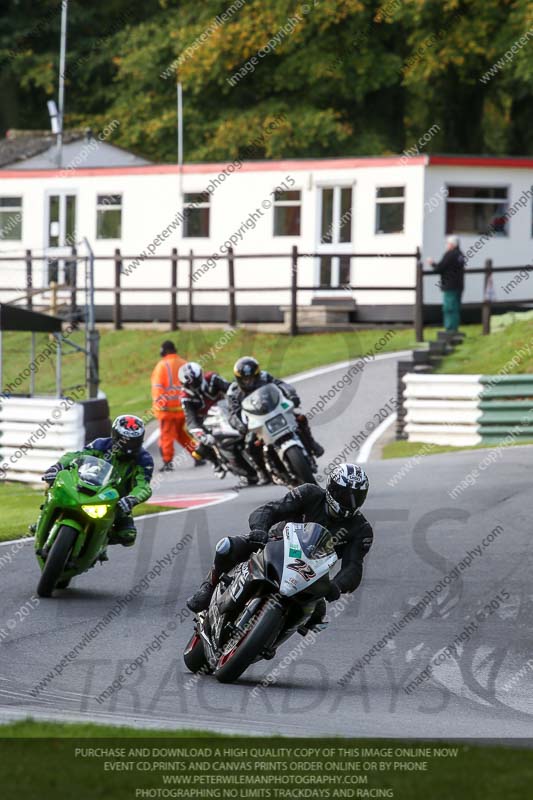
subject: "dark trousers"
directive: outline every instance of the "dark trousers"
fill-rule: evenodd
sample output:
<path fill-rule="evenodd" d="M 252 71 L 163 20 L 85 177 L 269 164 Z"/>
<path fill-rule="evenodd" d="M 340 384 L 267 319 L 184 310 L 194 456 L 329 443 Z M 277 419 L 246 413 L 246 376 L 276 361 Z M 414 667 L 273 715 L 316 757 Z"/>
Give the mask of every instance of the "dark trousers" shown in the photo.
<path fill-rule="evenodd" d="M 116 516 L 116 519 L 111 529 L 118 533 L 129 532 L 136 532 L 133 516 L 128 514 L 128 515 L 121 514 Z"/>
<path fill-rule="evenodd" d="M 245 444 L 244 449 L 249 458 L 255 466 L 258 471 L 265 472 L 266 470 L 262 443 L 257 440 L 253 441 L 247 441 Z"/>

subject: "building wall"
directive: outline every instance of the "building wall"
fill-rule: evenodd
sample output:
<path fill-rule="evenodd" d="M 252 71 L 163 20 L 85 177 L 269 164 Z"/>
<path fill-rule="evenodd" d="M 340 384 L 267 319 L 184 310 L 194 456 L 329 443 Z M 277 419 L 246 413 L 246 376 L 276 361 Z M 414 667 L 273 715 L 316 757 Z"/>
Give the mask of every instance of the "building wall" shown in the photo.
<path fill-rule="evenodd" d="M 508 187 L 508 205 L 517 207 L 516 213 L 508 219 L 508 236 L 493 235 L 486 239 L 480 235 L 460 235 L 461 248 L 465 253 L 477 246 L 477 252 L 471 252 L 466 269 L 483 268 L 486 259 L 491 258 L 494 266 L 523 266 L 532 263 L 533 254 L 531 189 L 533 184 L 533 170 L 529 168 L 518 168 L 438 166 L 430 166 L 426 170 L 425 185 L 423 252 L 425 257 L 429 256 L 439 260 L 445 250 L 446 228 L 446 190 L 448 186 L 493 187 Z M 508 286 L 516 273 L 499 273 L 494 276 L 495 299 L 511 303 L 515 300 L 533 298 L 533 279 L 525 277 L 527 273 L 512 286 Z M 481 302 L 483 295 L 483 275 L 473 275 L 465 281 L 464 302 Z M 430 303 L 438 302 L 440 295 L 437 278 L 433 279 L 428 277 L 425 281 L 425 299 Z"/>
<path fill-rule="evenodd" d="M 227 285 L 227 247 L 233 234 L 236 253 L 256 254 L 255 258 L 235 261 L 236 285 L 257 290 L 237 293 L 238 306 L 267 306 L 276 315 L 280 306 L 289 305 L 289 291 L 256 291 L 266 286 L 289 286 L 291 274 L 290 250 L 294 244 L 303 253 L 314 253 L 319 246 L 319 188 L 338 185 L 353 186 L 352 241 L 347 250 L 362 253 L 413 253 L 420 245 L 424 256 L 441 257 L 445 244 L 446 199 L 443 194 L 447 185 L 509 186 L 509 204 L 514 204 L 533 184 L 531 168 L 427 166 L 427 157 L 257 162 L 184 166 L 183 192 L 194 193 L 212 188 L 210 237 L 193 239 L 183 237 L 179 179 L 175 165 L 106 169 L 77 169 L 69 174 L 51 171 L 0 171 L 0 196 L 23 195 L 22 242 L 0 241 L 0 254 L 20 255 L 28 247 L 37 255 L 44 255 L 47 195 L 65 191 L 77 195 L 77 240 L 87 237 L 97 256 L 112 256 L 116 247 L 124 254 L 123 288 L 153 287 L 156 291 L 142 293 L 124 291 L 123 303 L 167 308 L 169 303 L 170 249 L 204 255 L 204 261 L 195 261 L 195 288 L 206 290 Z M 531 197 L 509 222 L 509 237 L 493 236 L 469 262 L 470 268 L 481 266 L 489 255 L 496 265 L 517 265 L 531 263 Z M 414 286 L 415 258 L 353 259 L 351 282 L 360 286 Z M 402 234 L 379 234 L 375 233 L 376 188 L 386 186 L 405 186 L 405 228 Z M 282 185 L 301 190 L 301 236 L 273 237 L 272 192 Z M 120 240 L 96 240 L 96 200 L 98 194 L 122 194 L 122 235 Z M 365 318 L 389 305 L 405 311 L 414 301 L 413 290 L 355 291 L 355 298 Z M 0 286 L 12 286 L 15 294 L 24 286 L 25 270 L 24 263 L 0 262 Z M 513 276 L 495 276 L 496 298 L 513 300 L 530 294 L 527 278 L 506 294 L 502 288 Z M 298 278 L 301 286 L 318 284 L 318 258 L 301 258 Z M 96 261 L 96 286 L 113 286 L 113 260 Z M 203 306 L 225 306 L 227 294 L 202 290 L 194 301 Z M 180 307 L 187 303 L 188 263 L 179 261 Z M 313 297 L 346 296 L 342 289 L 301 292 L 300 303 L 310 303 Z M 482 278 L 468 280 L 465 301 L 481 300 Z M 440 293 L 436 279 L 425 278 L 426 302 L 440 303 Z M 111 292 L 96 292 L 97 306 L 112 306 Z M 134 261 L 143 251 L 165 256 L 164 261 Z M 463 251 L 474 245 L 479 236 L 462 236 Z M 45 280 L 44 270 L 36 269 L 35 284 Z M 15 295 L 4 291 L 2 300 L 10 300 Z M 215 254 L 222 256 L 221 261 L 206 261 Z M 260 258 L 267 253 L 279 254 L 278 258 Z M 258 220 L 251 221 L 253 211 Z"/>
<path fill-rule="evenodd" d="M 223 260 L 208 263 L 201 275 L 203 261 L 196 261 L 194 269 L 200 277 L 193 284 L 200 289 L 225 286 L 227 281 L 227 247 L 233 234 L 236 253 L 257 253 L 258 258 L 236 261 L 236 286 L 252 288 L 290 285 L 291 270 L 290 251 L 295 244 L 301 252 L 315 252 L 319 243 L 319 188 L 340 185 L 353 187 L 352 241 L 347 250 L 371 253 L 414 252 L 422 237 L 423 159 L 413 159 L 403 167 L 397 158 L 391 167 L 386 159 L 373 166 L 347 167 L 335 160 L 318 162 L 285 161 L 265 170 L 265 163 L 237 165 L 233 173 L 221 175 L 228 165 L 186 166 L 182 189 L 187 193 L 201 192 L 218 183 L 211 196 L 210 238 L 184 238 L 179 213 L 181 209 L 178 178 L 175 167 L 159 167 L 134 170 L 79 169 L 71 175 L 28 172 L 24 177 L 8 172 L 0 175 L 0 195 L 23 195 L 23 242 L 0 241 L 0 252 L 29 249 L 43 254 L 46 231 L 47 195 L 66 191 L 77 195 L 77 239 L 87 236 L 97 256 L 111 255 L 117 246 L 126 257 L 124 267 L 129 274 L 123 276 L 123 287 L 168 287 L 171 261 L 135 263 L 134 257 L 145 251 L 168 257 L 173 246 L 183 255 L 191 250 L 208 257 L 219 253 Z M 414 259 L 381 259 L 354 260 L 351 281 L 363 285 L 412 285 L 414 281 Z M 405 185 L 405 230 L 404 234 L 380 235 L 375 234 L 375 198 L 376 186 Z M 301 190 L 301 236 L 273 237 L 272 193 L 277 186 Z M 121 240 L 96 240 L 96 199 L 98 194 L 123 194 Z M 237 297 L 237 304 L 287 305 L 290 299 L 288 290 L 275 292 L 240 292 Z M 412 292 L 356 292 L 356 300 L 365 305 L 412 302 Z M 317 284 L 319 267 L 317 258 L 302 258 L 299 263 L 299 284 L 309 286 Z M 158 305 L 168 303 L 168 292 L 152 292 L 144 296 L 124 293 L 125 301 Z M 112 261 L 96 262 L 96 286 L 111 286 L 113 281 Z M 201 304 L 218 304 L 226 302 L 226 296 L 216 292 L 201 292 Z M 22 264 L 9 274 L 2 268 L 4 287 L 18 275 L 18 284 L 24 271 Z M 180 285 L 185 287 L 188 279 L 188 265 L 180 261 Z M 97 304 L 111 304 L 111 294 L 99 292 L 96 297 Z M 303 292 L 299 302 L 310 302 L 315 292 Z M 342 296 L 343 290 L 327 290 L 318 294 Z M 169 235 L 159 243 L 153 242 L 166 228 Z M 279 258 L 259 258 L 265 253 L 279 253 Z M 186 294 L 179 294 L 180 305 L 186 302 Z M 179 226 L 170 230 L 173 220 Z"/>

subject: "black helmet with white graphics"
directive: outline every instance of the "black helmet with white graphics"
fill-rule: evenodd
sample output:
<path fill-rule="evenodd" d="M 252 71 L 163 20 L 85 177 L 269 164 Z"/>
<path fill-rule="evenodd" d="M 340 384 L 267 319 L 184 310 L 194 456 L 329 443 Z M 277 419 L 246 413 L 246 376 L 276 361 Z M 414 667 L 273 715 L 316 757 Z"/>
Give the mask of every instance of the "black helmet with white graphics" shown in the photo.
<path fill-rule="evenodd" d="M 337 466 L 328 477 L 326 488 L 326 502 L 329 515 L 338 518 L 352 518 L 365 501 L 369 487 L 368 477 L 363 469 L 357 465 L 347 463 Z"/>
<path fill-rule="evenodd" d="M 179 379 L 184 389 L 193 392 L 199 389 L 202 385 L 204 376 L 202 368 L 198 362 L 188 362 L 180 367 L 178 374 Z"/>

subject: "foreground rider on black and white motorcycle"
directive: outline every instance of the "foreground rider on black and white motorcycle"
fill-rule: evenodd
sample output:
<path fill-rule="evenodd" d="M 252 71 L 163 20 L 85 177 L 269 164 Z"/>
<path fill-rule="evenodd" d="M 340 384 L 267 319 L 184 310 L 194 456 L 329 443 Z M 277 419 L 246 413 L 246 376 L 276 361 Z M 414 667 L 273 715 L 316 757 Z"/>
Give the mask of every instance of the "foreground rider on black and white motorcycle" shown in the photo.
<path fill-rule="evenodd" d="M 199 589 L 187 602 L 189 609 L 196 613 L 207 609 L 216 586 L 222 574 L 249 558 L 252 552 L 262 549 L 270 538 L 280 538 L 287 522 L 315 522 L 327 528 L 333 536 L 335 550 L 341 562 L 341 568 L 331 583 L 331 588 L 325 600 L 333 603 L 341 594 L 354 592 L 362 581 L 363 561 L 372 544 L 373 538 L 372 527 L 359 510 L 366 498 L 369 486 L 368 477 L 362 468 L 353 464 L 341 464 L 330 473 L 325 490 L 314 484 L 305 484 L 292 490 L 279 501 L 273 501 L 258 508 L 250 515 L 249 521 L 251 532 L 243 536 L 225 537 L 217 543 L 213 567 Z M 313 615 L 306 625 L 307 629 L 321 627 L 325 620 L 326 602 L 318 603 Z"/>
<path fill-rule="evenodd" d="M 261 448 L 256 446 L 256 438 L 254 432 L 249 432 L 241 414 L 243 400 L 262 386 L 273 383 L 277 386 L 285 396 L 293 402 L 295 407 L 300 406 L 301 401 L 294 387 L 288 383 L 274 377 L 269 373 L 261 369 L 258 361 L 252 357 L 246 356 L 239 359 L 234 366 L 235 381 L 229 387 L 227 396 L 230 413 L 230 421 L 233 427 L 245 437 L 245 450 L 254 463 L 260 478 L 260 484 L 269 483 L 270 479 L 266 470 Z M 308 420 L 302 412 L 296 415 L 298 423 L 298 430 L 304 445 L 318 458 L 324 454 L 324 449 L 312 436 Z"/>

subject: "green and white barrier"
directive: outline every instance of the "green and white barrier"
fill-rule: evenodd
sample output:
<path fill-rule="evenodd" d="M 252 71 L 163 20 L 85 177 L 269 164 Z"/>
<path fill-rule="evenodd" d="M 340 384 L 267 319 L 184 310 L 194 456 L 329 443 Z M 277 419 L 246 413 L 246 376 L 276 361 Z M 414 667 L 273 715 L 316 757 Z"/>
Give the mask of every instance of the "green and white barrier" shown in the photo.
<path fill-rule="evenodd" d="M 533 440 L 533 375 L 441 375 L 408 373 L 404 378 L 405 431 L 409 441 L 459 446 L 470 446 L 478 444 L 497 444 L 507 440 L 522 441 Z"/>
<path fill-rule="evenodd" d="M 67 451 L 79 450 L 85 444 L 84 407 L 68 398 L 5 398 L 0 399 L 0 481 L 7 480 L 34 483 L 39 483 L 41 476 L 48 466 L 54 463 Z"/>

